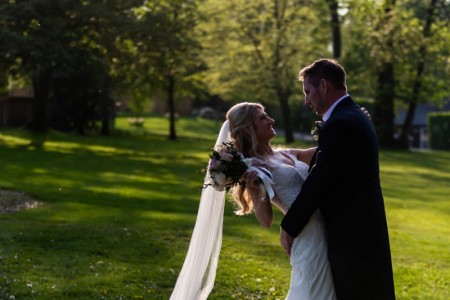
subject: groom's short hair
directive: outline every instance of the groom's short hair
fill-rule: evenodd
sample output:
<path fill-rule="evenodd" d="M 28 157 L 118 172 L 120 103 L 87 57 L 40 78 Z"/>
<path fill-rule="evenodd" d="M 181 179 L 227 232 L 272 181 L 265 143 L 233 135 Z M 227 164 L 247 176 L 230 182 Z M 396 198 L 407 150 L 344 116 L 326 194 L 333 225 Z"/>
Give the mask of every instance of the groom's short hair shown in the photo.
<path fill-rule="evenodd" d="M 310 65 L 300 70 L 299 75 L 299 81 L 303 81 L 307 76 L 312 85 L 316 87 L 319 85 L 321 79 L 324 79 L 330 82 L 336 89 L 341 90 L 347 90 L 346 83 L 346 74 L 344 69 L 336 60 L 330 59 L 319 59 L 314 62 Z"/>

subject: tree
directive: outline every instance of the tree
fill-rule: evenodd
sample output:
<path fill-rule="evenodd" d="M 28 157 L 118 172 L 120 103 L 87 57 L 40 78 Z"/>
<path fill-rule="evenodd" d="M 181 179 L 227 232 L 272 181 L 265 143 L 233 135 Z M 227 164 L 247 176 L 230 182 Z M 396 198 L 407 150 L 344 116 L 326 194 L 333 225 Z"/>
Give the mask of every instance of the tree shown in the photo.
<path fill-rule="evenodd" d="M 337 59 L 341 56 L 341 37 L 340 26 L 338 10 L 338 0 L 326 0 L 328 4 L 330 15 L 330 22 L 332 34 L 332 35 L 333 57 Z"/>
<path fill-rule="evenodd" d="M 30 128 L 36 131 L 46 131 L 47 107 L 53 65 L 57 63 L 59 59 L 54 56 L 61 53 L 57 49 L 57 44 L 52 41 L 63 33 L 58 30 L 53 30 L 53 35 L 47 35 L 47 31 L 51 31 L 60 24 L 53 17 L 61 13 L 61 7 L 57 1 L 32 1 L 28 2 L 22 1 L 15 1 L 1 4 L 0 9 L 2 17 L 2 26 L 0 34 L 3 40 L 7 42 L 1 46 L 1 55 L 9 59 L 2 61 L 4 68 L 12 71 L 18 75 L 32 75 L 34 93 L 33 110 L 33 118 L 30 124 Z M 48 53 L 52 53 L 52 57 L 49 57 Z"/>
<path fill-rule="evenodd" d="M 300 102 L 300 86 L 297 80 L 299 68 L 321 56 L 330 56 L 326 46 L 330 39 L 328 31 L 320 26 L 319 15 L 326 11 L 326 3 L 315 3 L 311 1 L 269 0 L 254 2 L 239 0 L 228 1 L 208 0 L 201 8 L 206 20 L 201 27 L 204 32 L 203 45 L 208 66 L 206 77 L 210 90 L 215 94 L 219 94 L 228 101 L 260 101 L 268 104 L 277 103 L 281 111 L 286 144 L 294 141 L 289 102 L 295 98 Z"/>
<path fill-rule="evenodd" d="M 433 35 L 425 39 L 423 35 L 423 26 L 426 22 L 427 8 L 424 0 L 384 1 L 353 0 L 343 22 L 343 35 L 346 42 L 342 58 L 348 74 L 351 88 L 351 93 L 368 100 L 375 99 L 373 116 L 381 146 L 386 147 L 398 147 L 399 145 L 394 138 L 395 129 L 394 124 L 395 111 L 409 104 L 417 75 L 417 66 L 419 61 L 423 60 L 423 70 L 420 81 L 421 92 L 427 97 L 417 96 L 417 102 L 442 103 L 443 99 L 449 95 L 448 84 L 450 74 L 448 65 L 449 49 L 448 11 L 444 2 L 438 0 L 436 13 L 439 17 L 439 22 L 433 28 Z M 425 59 L 420 58 L 420 47 L 425 43 L 428 50 Z"/>
<path fill-rule="evenodd" d="M 100 60 L 106 57 L 108 50 L 115 47 L 116 36 L 120 36 L 120 23 L 109 23 L 108 20 L 116 20 L 111 12 L 119 12 L 123 20 L 127 20 L 127 9 L 137 1 L 117 1 L 100 2 L 48 0 L 15 0 L 17 1 L 1 2 L 0 7 L 1 23 L 0 36 L 4 42 L 0 47 L 0 53 L 5 59 L 0 60 L 0 64 L 8 73 L 18 76 L 31 77 L 33 82 L 34 97 L 33 106 L 33 118 L 28 128 L 35 131 L 47 131 L 48 101 L 51 90 L 51 83 L 55 69 L 62 70 L 66 68 L 72 68 L 72 63 L 80 53 L 89 53 L 90 59 L 95 60 Z"/>
<path fill-rule="evenodd" d="M 142 29 L 134 38 L 138 55 L 136 57 L 138 64 L 136 69 L 141 71 L 138 80 L 142 83 L 146 81 L 150 91 L 160 91 L 165 95 L 169 112 L 169 140 L 177 140 L 175 121 L 176 110 L 175 105 L 176 98 L 180 98 L 184 96 L 192 96 L 200 82 L 198 75 L 204 68 L 204 64 L 201 58 L 201 48 L 197 40 L 195 29 L 198 21 L 197 6 L 196 1 L 179 1 L 149 1 L 135 10 L 135 15 L 138 21 L 138 26 Z"/>
<path fill-rule="evenodd" d="M 378 138 L 381 146 L 386 147 L 390 147 L 394 146 L 394 109 L 395 87 L 394 64 L 394 54 L 395 22 L 393 15 L 395 11 L 395 0 L 385 0 L 383 16 L 380 20 L 379 26 L 380 36 L 379 41 L 384 49 L 384 51 L 380 51 L 380 63 L 378 71 L 377 80 L 378 84 L 376 92 L 374 108 L 374 123 L 378 133 Z"/>
<path fill-rule="evenodd" d="M 431 0 L 428 7 L 427 12 L 425 23 L 423 27 L 423 39 L 421 44 L 419 48 L 419 54 L 416 71 L 415 78 L 413 82 L 411 96 L 409 101 L 409 105 L 405 120 L 402 129 L 400 137 L 399 144 L 401 147 L 406 149 L 409 147 L 409 143 L 408 139 L 410 134 L 415 113 L 417 105 L 419 101 L 420 94 L 422 85 L 423 76 L 427 54 L 427 44 L 430 37 L 431 37 L 432 31 L 431 29 L 434 21 L 436 8 L 437 0 Z"/>

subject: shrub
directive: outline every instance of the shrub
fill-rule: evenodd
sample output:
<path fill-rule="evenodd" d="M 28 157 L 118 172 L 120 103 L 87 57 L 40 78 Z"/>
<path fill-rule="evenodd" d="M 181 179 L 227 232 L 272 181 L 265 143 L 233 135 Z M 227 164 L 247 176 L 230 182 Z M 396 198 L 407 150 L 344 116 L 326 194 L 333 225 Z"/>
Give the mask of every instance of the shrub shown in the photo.
<path fill-rule="evenodd" d="M 432 149 L 450 150 L 450 112 L 435 112 L 428 114 L 428 128 L 430 136 L 430 145 Z"/>

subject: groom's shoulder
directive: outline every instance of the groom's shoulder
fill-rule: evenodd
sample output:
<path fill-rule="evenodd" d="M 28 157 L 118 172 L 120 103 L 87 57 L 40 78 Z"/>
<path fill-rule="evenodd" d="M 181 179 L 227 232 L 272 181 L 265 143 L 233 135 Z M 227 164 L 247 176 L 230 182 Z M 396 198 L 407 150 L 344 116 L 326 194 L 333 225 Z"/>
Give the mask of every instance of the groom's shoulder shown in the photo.
<path fill-rule="evenodd" d="M 350 101 L 337 109 L 332 114 L 328 123 L 336 124 L 337 123 L 350 126 L 360 126 L 355 124 L 361 124 L 361 127 L 365 122 L 366 124 L 367 119 L 365 115 L 360 106 L 353 101 Z"/>
<path fill-rule="evenodd" d="M 348 117 L 353 114 L 356 114 L 360 108 L 360 107 L 350 96 L 344 99 L 337 105 L 332 114 L 332 116 L 337 117 L 344 117 L 344 118 Z"/>
<path fill-rule="evenodd" d="M 359 106 L 355 100 L 349 95 L 348 96 L 341 100 L 341 102 L 337 105 L 345 108 L 352 108 L 357 107 Z"/>

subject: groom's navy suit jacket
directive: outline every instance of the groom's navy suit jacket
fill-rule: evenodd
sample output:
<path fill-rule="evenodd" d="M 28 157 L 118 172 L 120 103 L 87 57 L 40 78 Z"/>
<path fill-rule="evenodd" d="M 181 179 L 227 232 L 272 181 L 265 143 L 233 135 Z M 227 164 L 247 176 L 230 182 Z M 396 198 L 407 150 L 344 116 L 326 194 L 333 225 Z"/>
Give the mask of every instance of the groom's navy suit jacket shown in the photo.
<path fill-rule="evenodd" d="M 352 99 L 348 96 L 336 106 L 331 115 L 320 131 L 318 146 L 314 163 L 300 193 L 281 223 L 282 228 L 292 237 L 296 237 L 308 222 L 310 217 L 319 208 L 327 225 L 328 254 L 337 296 L 339 300 L 362 300 L 366 299 L 381 300 L 395 299 L 389 239 L 383 199 L 379 176 L 378 149 L 377 137 L 372 123 Z"/>

